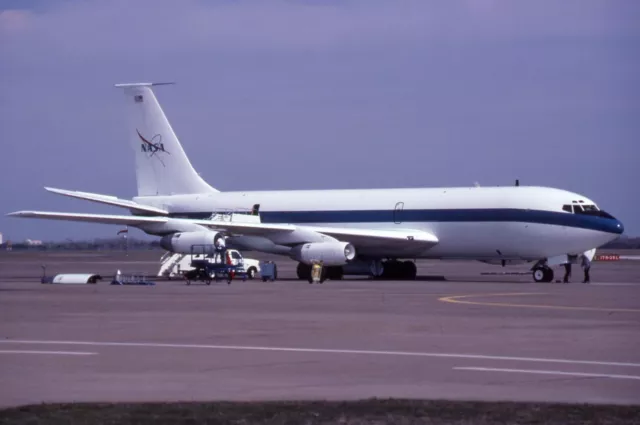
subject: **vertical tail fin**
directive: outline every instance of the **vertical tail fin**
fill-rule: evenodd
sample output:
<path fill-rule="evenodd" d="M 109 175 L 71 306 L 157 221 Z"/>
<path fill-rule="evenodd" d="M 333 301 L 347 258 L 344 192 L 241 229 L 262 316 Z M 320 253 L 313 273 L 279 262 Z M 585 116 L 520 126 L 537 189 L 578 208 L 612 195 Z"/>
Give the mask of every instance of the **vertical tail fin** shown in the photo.
<path fill-rule="evenodd" d="M 135 83 L 131 84 L 117 84 L 116 87 L 123 88 L 127 101 L 128 112 L 132 120 L 129 135 L 135 154 L 136 173 L 138 196 L 173 195 L 218 192 L 199 176 L 192 166 L 153 92 L 152 86 L 172 83 Z"/>

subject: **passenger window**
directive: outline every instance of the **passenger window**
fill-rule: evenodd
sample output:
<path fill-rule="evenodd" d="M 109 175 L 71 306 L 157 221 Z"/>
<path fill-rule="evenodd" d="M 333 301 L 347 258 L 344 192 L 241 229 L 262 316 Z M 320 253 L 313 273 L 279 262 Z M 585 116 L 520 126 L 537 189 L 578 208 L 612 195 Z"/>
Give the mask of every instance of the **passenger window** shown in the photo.
<path fill-rule="evenodd" d="M 232 256 L 235 259 L 239 259 L 241 258 L 239 254 L 240 253 L 234 252 L 233 251 Z"/>
<path fill-rule="evenodd" d="M 572 210 L 571 205 L 564 205 L 562 208 L 563 210 L 567 212 L 572 213 Z"/>

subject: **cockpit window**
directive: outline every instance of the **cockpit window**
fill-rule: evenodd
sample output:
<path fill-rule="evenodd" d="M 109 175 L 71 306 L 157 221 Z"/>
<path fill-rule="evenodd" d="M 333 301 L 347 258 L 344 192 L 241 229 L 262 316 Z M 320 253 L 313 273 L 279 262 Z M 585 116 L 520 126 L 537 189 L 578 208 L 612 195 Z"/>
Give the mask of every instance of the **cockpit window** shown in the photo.
<path fill-rule="evenodd" d="M 601 211 L 594 205 L 592 204 L 581 204 L 583 205 L 575 204 L 567 204 L 562 207 L 563 211 L 571 213 L 580 214 L 590 214 Z"/>

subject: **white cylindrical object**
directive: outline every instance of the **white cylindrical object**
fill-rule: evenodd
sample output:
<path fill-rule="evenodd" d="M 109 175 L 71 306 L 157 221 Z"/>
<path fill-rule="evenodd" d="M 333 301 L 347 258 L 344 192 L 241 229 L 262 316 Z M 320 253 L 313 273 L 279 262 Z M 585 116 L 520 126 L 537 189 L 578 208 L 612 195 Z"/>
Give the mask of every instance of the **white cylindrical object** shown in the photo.
<path fill-rule="evenodd" d="M 100 276 L 96 274 L 58 274 L 53 278 L 51 283 L 56 284 L 83 284 L 96 283 L 97 280 L 100 279 Z"/>
<path fill-rule="evenodd" d="M 319 242 L 317 243 L 307 243 L 294 247 L 291 252 L 291 257 L 296 260 L 306 264 L 311 264 L 314 262 L 322 262 L 324 266 L 339 266 L 347 264 L 356 258 L 356 251 L 354 246 L 347 242 Z"/>

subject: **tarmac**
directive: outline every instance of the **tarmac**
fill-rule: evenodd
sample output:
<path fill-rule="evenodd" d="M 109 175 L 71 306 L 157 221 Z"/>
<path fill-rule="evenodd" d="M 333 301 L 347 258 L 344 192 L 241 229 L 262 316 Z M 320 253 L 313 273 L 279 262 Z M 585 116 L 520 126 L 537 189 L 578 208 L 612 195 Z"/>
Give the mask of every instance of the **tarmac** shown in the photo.
<path fill-rule="evenodd" d="M 420 278 L 415 282 L 387 281 L 354 278 L 311 285 L 295 279 L 295 262 L 278 257 L 279 279 L 273 283 L 258 280 L 185 285 L 182 280 L 157 280 L 156 286 L 115 286 L 108 283 L 116 270 L 154 274 L 159 266 L 160 251 L 138 252 L 104 252 L 0 253 L 0 406 L 11 406 L 47 402 L 99 402 L 243 400 L 405 398 L 640 404 L 640 261 L 594 262 L 591 272 L 592 284 L 582 284 L 582 269 L 574 266 L 572 283 L 534 283 L 530 275 L 488 274 L 527 270 L 526 266 L 504 268 L 472 262 L 418 261 Z M 106 277 L 96 285 L 52 285 L 39 283 L 43 264 L 48 275 L 64 272 L 96 272 Z"/>

